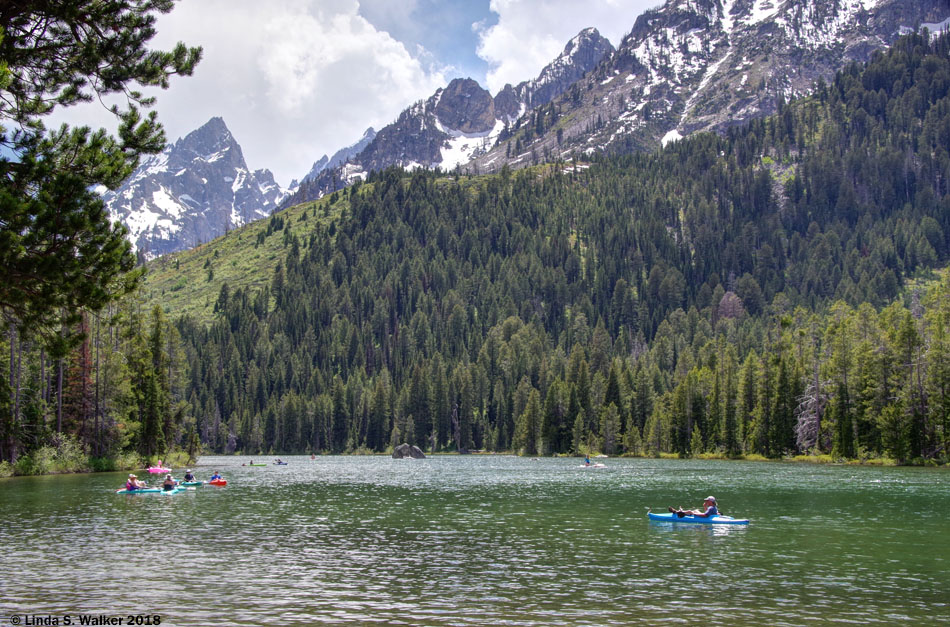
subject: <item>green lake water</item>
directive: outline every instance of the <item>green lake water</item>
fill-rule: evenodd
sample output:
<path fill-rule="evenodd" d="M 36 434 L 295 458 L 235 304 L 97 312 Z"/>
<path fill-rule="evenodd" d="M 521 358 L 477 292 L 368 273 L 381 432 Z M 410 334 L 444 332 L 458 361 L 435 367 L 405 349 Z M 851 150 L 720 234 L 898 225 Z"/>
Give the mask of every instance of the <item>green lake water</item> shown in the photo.
<path fill-rule="evenodd" d="M 584 469 L 578 459 L 533 459 L 503 456 L 438 456 L 423 460 L 395 460 L 385 457 L 290 457 L 288 466 L 242 467 L 250 458 L 203 457 L 194 470 L 204 480 L 217 468 L 230 482 L 224 489 L 206 486 L 176 495 L 116 495 L 125 473 L 0 479 L 0 625 L 92 616 L 160 616 L 161 625 L 302 625 L 336 623 L 402 625 L 584 625 L 721 623 L 734 625 L 871 624 L 950 624 L 950 472 L 938 469 L 823 466 L 798 464 L 678 460 L 608 459 L 604 469 Z M 697 507 L 708 494 L 716 495 L 723 513 L 752 520 L 748 528 L 650 523 L 646 508 Z"/>

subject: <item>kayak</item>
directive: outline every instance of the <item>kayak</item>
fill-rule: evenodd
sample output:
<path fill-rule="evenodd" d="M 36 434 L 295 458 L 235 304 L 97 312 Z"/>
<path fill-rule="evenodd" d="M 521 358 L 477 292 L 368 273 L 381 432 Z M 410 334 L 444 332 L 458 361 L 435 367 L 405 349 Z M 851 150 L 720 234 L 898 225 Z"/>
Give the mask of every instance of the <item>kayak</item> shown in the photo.
<path fill-rule="evenodd" d="M 156 474 L 159 473 L 171 473 L 173 469 L 158 467 L 150 467 L 146 470 L 150 473 Z"/>
<path fill-rule="evenodd" d="M 257 467 L 263 467 L 267 465 L 266 463 L 249 463 L 248 466 Z"/>
<path fill-rule="evenodd" d="M 211 480 L 208 482 L 210 485 L 219 486 L 225 486 L 227 485 L 227 481 L 223 479 L 214 479 L 216 480 Z"/>
<path fill-rule="evenodd" d="M 726 516 L 722 515 L 706 517 L 698 517 L 690 515 L 680 517 L 673 513 L 657 513 L 649 512 L 648 516 L 651 521 L 671 523 L 713 524 L 748 525 L 749 519 L 737 519 L 730 516 Z"/>
<path fill-rule="evenodd" d="M 588 465 L 586 464 L 582 464 L 578 467 L 585 468 L 606 468 L 606 465 L 602 463 L 592 463 Z"/>
<path fill-rule="evenodd" d="M 177 487 L 171 490 L 165 490 L 161 488 L 144 488 L 131 491 L 124 489 L 115 490 L 117 494 L 156 494 L 158 493 L 171 495 L 186 491 L 188 489 L 181 487 Z"/>
<path fill-rule="evenodd" d="M 180 488 L 176 486 L 170 490 L 164 490 L 161 488 L 140 488 L 137 490 L 127 490 L 124 488 L 115 491 L 116 494 L 177 494 L 180 492 L 187 492 L 189 488 Z"/>
<path fill-rule="evenodd" d="M 288 462 L 274 462 L 274 465 L 288 465 Z"/>
<path fill-rule="evenodd" d="M 202 481 L 183 481 L 178 483 L 178 485 L 187 487 L 190 486 L 201 486 L 206 482 Z"/>

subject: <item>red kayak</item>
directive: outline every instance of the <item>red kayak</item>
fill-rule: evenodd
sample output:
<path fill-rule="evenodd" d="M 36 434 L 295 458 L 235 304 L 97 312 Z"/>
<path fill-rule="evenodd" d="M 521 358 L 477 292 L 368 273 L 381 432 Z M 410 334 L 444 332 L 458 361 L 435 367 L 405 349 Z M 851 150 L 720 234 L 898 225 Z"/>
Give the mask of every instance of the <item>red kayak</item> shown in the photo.
<path fill-rule="evenodd" d="M 210 485 L 221 486 L 225 486 L 227 485 L 227 481 L 223 479 L 216 479 L 208 482 Z"/>

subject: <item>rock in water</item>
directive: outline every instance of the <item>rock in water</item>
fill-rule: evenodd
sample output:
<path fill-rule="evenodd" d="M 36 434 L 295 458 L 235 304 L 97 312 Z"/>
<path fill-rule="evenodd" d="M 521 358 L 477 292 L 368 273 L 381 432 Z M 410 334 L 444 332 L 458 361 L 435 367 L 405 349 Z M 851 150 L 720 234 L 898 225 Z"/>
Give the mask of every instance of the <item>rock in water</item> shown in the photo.
<path fill-rule="evenodd" d="M 415 459 L 423 459 L 426 457 L 420 448 L 416 446 L 404 443 L 395 447 L 392 456 L 395 459 L 402 459 L 408 457 Z"/>

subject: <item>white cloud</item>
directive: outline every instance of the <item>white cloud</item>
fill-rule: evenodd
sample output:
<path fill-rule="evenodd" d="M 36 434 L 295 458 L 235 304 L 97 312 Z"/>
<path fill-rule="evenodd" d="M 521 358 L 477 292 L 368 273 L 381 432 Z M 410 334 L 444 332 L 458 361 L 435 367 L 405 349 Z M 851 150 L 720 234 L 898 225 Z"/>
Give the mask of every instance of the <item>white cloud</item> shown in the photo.
<path fill-rule="evenodd" d="M 178 41 L 204 47 L 204 57 L 192 77 L 173 77 L 169 90 L 157 92 L 157 110 L 170 142 L 177 140 L 215 116 L 222 117 L 242 147 L 250 168 L 269 168 L 283 185 L 307 173 L 314 160 L 358 140 L 368 126 L 380 127 L 394 120 L 399 112 L 415 101 L 428 96 L 447 82 L 441 67 L 422 63 L 388 34 L 377 30 L 359 14 L 358 0 L 285 0 L 268 4 L 253 0 L 183 0 L 170 14 L 159 17 L 153 48 L 168 49 Z M 113 127 L 97 105 L 60 113 L 56 120 Z"/>
<path fill-rule="evenodd" d="M 631 30 L 638 15 L 647 9 L 660 4 L 660 0 L 602 0 L 587 2 L 572 0 L 491 0 L 490 9 L 498 15 L 498 23 L 489 27 L 475 25 L 480 38 L 477 54 L 491 66 L 487 76 L 488 89 L 495 94 L 507 83 L 515 84 L 535 78 L 542 68 L 562 52 L 566 43 L 584 28 L 593 26 L 616 47 L 623 36 Z"/>

